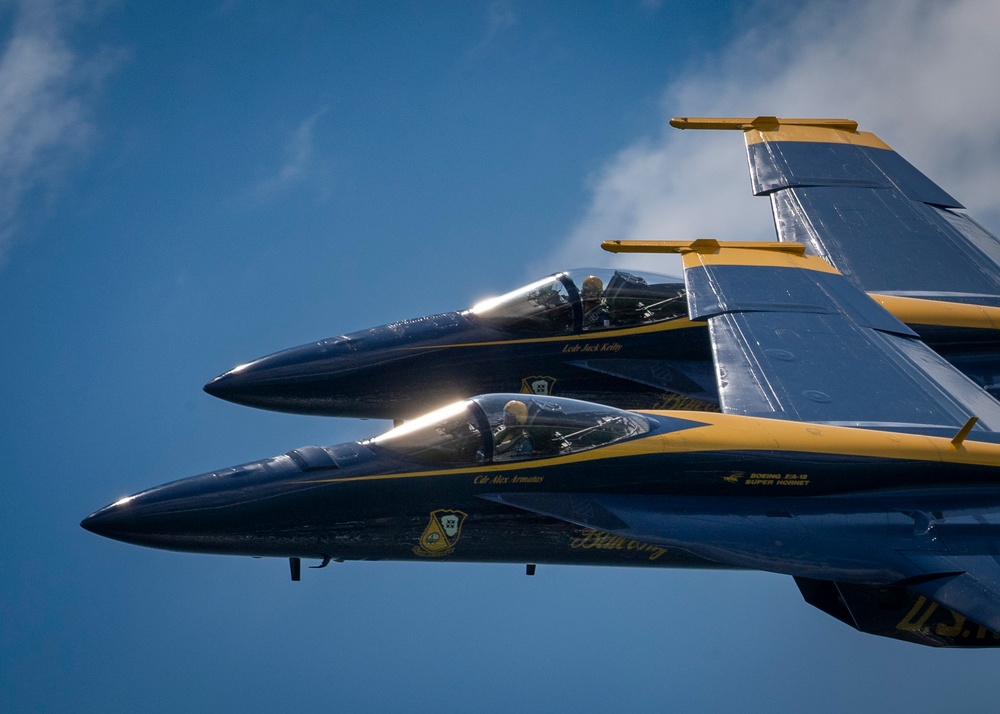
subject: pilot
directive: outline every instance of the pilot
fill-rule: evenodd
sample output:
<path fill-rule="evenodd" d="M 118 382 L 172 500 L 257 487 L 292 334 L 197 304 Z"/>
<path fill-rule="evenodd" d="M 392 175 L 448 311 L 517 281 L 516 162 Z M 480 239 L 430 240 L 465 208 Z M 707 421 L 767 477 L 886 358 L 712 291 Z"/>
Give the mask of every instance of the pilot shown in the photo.
<path fill-rule="evenodd" d="M 526 425 L 528 417 L 528 409 L 525 403 L 519 400 L 511 400 L 503 407 L 503 423 L 494 436 L 495 440 L 494 454 L 506 458 L 517 458 L 531 455 L 534 451 L 534 446 Z"/>
<path fill-rule="evenodd" d="M 583 280 L 581 292 L 583 315 L 583 329 L 605 328 L 611 326 L 611 316 L 603 295 L 604 286 L 602 281 L 598 276 L 590 275 Z"/>

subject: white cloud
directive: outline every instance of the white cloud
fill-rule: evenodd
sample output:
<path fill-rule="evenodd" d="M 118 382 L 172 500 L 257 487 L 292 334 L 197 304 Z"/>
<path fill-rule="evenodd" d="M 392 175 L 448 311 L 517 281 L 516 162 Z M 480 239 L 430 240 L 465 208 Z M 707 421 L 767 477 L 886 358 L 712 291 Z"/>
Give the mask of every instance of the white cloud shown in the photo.
<path fill-rule="evenodd" d="M 517 18 L 513 8 L 510 3 L 505 0 L 497 0 L 490 5 L 490 21 L 488 35 L 488 39 L 492 38 L 495 34 L 515 25 L 517 22 Z"/>
<path fill-rule="evenodd" d="M 74 52 L 65 38 L 71 22 L 82 15 L 81 6 L 26 0 L 16 10 L 17 16 L 0 58 L 0 263 L 5 258 L 11 242 L 19 227 L 19 212 L 28 192 L 38 187 L 51 185 L 67 167 L 74 153 L 84 147 L 92 129 L 88 114 L 92 93 L 111 65 L 107 56 L 84 58 Z"/>
<path fill-rule="evenodd" d="M 509 30 L 517 25 L 518 19 L 513 7 L 508 0 L 495 0 L 490 4 L 487 29 L 483 38 L 466 53 L 465 61 L 476 61 L 482 59 L 490 50 L 495 43 Z"/>
<path fill-rule="evenodd" d="M 285 146 L 285 160 L 276 172 L 256 185 L 254 193 L 258 199 L 267 200 L 296 184 L 322 168 L 315 158 L 314 139 L 316 122 L 327 112 L 327 108 L 323 107 L 301 122 L 290 135 Z"/>
<path fill-rule="evenodd" d="M 1000 130 L 1000 95 L 995 88 L 1000 67 L 1000 4 L 979 0 L 885 0 L 879 3 L 812 3 L 796 5 L 793 17 L 786 17 L 788 4 L 760 4 L 747 10 L 746 21 L 777 17 L 747 28 L 733 43 L 692 71 L 675 79 L 663 92 L 663 134 L 638 141 L 611 158 L 593 181 L 593 199 L 583 218 L 543 268 L 588 264 L 640 265 L 635 258 L 615 259 L 597 248 L 603 239 L 686 239 L 709 235 L 723 239 L 756 240 L 773 238 L 768 200 L 750 196 L 742 136 L 737 132 L 682 132 L 665 126 L 670 115 L 754 116 L 758 115 L 847 117 L 859 121 L 862 130 L 873 131 L 967 206 L 972 214 L 995 233 L 1000 226 Z M 658 261 L 671 268 L 676 272 L 676 262 Z"/>

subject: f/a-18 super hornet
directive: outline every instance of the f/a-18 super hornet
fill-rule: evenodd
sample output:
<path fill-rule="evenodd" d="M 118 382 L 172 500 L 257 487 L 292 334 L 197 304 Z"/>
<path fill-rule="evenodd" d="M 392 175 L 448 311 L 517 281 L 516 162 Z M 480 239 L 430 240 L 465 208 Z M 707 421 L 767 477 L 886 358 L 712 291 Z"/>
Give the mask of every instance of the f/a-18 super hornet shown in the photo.
<path fill-rule="evenodd" d="M 689 321 L 707 323 L 720 412 L 634 411 L 544 395 L 494 394 L 458 401 L 369 440 L 330 447 L 312 447 L 147 489 L 99 510 L 81 523 L 88 530 L 129 543 L 182 551 L 290 558 L 295 579 L 302 559 L 434 560 L 758 569 L 793 576 L 806 601 L 859 630 L 931 646 L 1000 646 L 1000 480 L 1000 403 L 920 341 L 914 332 L 831 267 L 796 243 L 728 244 L 705 240 L 668 246 L 683 255 Z"/>
<path fill-rule="evenodd" d="M 558 273 L 468 309 L 393 323 L 289 349 L 237 367 L 204 386 L 209 393 L 242 404 L 281 411 L 336 416 L 404 419 L 459 398 L 485 392 L 517 392 L 578 398 L 624 408 L 669 408 L 719 410 L 706 321 L 689 319 L 682 279 L 629 270 L 582 269 Z M 984 388 L 1000 395 L 1000 242 L 960 210 L 958 202 L 872 134 L 858 131 L 856 121 L 759 117 L 755 119 L 684 118 L 671 121 L 677 128 L 732 129 L 744 131 L 754 193 L 771 198 L 779 241 L 804 241 L 808 252 L 824 258 L 920 335 L 921 339 Z"/>

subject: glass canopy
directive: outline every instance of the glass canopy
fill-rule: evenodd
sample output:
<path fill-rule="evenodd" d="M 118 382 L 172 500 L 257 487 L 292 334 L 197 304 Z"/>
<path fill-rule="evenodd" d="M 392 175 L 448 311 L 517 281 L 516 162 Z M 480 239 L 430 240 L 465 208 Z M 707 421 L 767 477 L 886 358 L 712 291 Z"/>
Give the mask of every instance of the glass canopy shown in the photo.
<path fill-rule="evenodd" d="M 569 272 L 558 273 L 501 296 L 483 301 L 470 309 L 470 314 L 497 328 L 511 331 L 558 334 L 631 327 L 687 316 L 685 285 L 682 279 L 663 275 L 606 269 L 579 269 Z"/>
<path fill-rule="evenodd" d="M 387 449 L 395 454 L 419 460 L 453 465 L 498 462 L 563 455 L 594 448 L 646 433 L 650 430 L 650 422 L 641 415 L 601 405 L 575 400 L 523 394 L 491 394 L 457 402 L 406 423 L 364 443 L 368 446 Z"/>

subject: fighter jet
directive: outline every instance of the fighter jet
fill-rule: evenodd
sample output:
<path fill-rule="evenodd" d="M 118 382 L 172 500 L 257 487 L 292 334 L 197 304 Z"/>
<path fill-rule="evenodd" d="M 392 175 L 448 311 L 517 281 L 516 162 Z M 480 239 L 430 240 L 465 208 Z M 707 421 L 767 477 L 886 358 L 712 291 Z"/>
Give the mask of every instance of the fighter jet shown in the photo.
<path fill-rule="evenodd" d="M 336 416 L 405 419 L 454 400 L 485 392 L 515 392 L 572 397 L 624 408 L 719 410 L 706 322 L 689 319 L 682 279 L 630 270 L 577 269 L 553 275 L 468 309 L 399 322 L 311 343 L 241 365 L 205 385 L 208 393 L 244 405 L 289 412 Z M 744 131 L 754 193 L 771 198 L 779 241 L 804 241 L 810 253 L 824 258 L 920 335 L 921 339 L 981 386 L 1000 395 L 1000 242 L 960 210 L 961 205 L 871 133 L 859 132 L 855 121 L 837 119 L 756 119 L 684 118 L 671 121 L 677 128 L 732 129 Z"/>
<path fill-rule="evenodd" d="M 708 323 L 720 412 L 632 411 L 545 395 L 495 394 L 459 401 L 367 441 L 294 450 L 279 456 L 150 488 L 99 510 L 82 522 L 84 529 L 129 543 L 181 551 L 290 558 L 293 580 L 300 575 L 300 559 L 440 560 L 494 562 L 549 563 L 756 569 L 792 575 L 807 602 L 864 632 L 940 647 L 1000 646 L 1000 566 L 995 556 L 1000 527 L 1000 404 L 923 343 L 916 334 L 822 260 L 795 243 L 727 244 L 703 240 L 661 247 L 683 253 L 689 321 Z"/>

